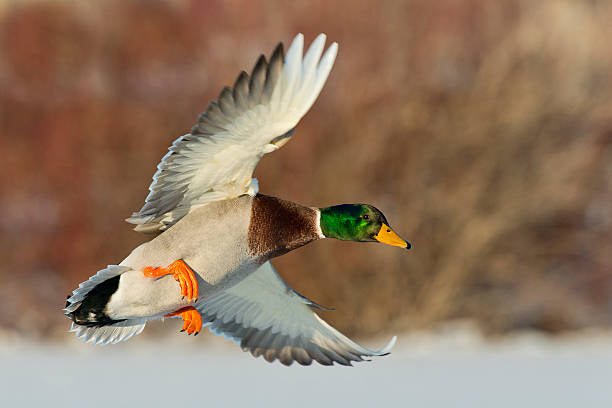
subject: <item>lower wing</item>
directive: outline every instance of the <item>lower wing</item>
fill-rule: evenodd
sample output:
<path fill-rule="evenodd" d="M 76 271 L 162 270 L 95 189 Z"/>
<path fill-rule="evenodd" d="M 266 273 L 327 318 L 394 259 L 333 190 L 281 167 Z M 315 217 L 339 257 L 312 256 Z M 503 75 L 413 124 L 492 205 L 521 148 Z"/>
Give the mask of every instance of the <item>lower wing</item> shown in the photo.
<path fill-rule="evenodd" d="M 204 322 L 209 324 L 211 331 L 221 334 L 239 343 L 244 351 L 249 351 L 256 357 L 263 355 L 266 360 L 271 362 L 277 359 L 283 364 L 288 365 L 295 361 L 303 365 L 309 365 L 314 360 L 324 365 L 331 365 L 336 362 L 342 365 L 351 365 L 351 361 L 363 361 L 365 357 L 387 355 L 395 342 L 396 336 L 382 349 L 378 351 L 369 350 L 352 341 L 316 315 L 310 308 L 322 308 L 289 287 L 276 272 L 270 262 L 266 262 L 260 268 L 238 284 L 224 291 L 218 293 L 198 303 L 195 307 L 202 313 Z"/>

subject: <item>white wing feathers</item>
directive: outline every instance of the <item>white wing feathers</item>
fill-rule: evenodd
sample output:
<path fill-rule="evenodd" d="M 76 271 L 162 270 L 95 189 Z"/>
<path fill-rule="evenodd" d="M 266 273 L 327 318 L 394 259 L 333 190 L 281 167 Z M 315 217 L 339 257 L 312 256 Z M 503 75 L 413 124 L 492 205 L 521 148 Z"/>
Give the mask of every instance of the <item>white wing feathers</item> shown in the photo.
<path fill-rule="evenodd" d="M 199 302 L 196 307 L 202 314 L 204 322 L 208 322 L 211 331 L 239 342 L 244 351 L 250 351 L 255 358 L 261 355 L 270 363 L 276 359 L 289 366 L 294 360 L 303 365 L 309 365 L 314 360 L 324 365 L 331 365 L 335 362 L 344 365 L 351 365 L 351 361 L 362 361 L 365 357 L 387 355 L 395 342 L 395 336 L 381 351 L 371 351 L 352 341 L 317 316 L 309 307 L 321 308 L 290 288 L 275 271 L 270 262 L 266 262 L 259 269 L 231 288 L 213 295 Z"/>
<path fill-rule="evenodd" d="M 258 59 L 250 77 L 244 71 L 240 74 L 233 88 L 225 87 L 217 99 L 210 102 L 189 134 L 179 137 L 173 144 L 158 166 L 144 206 L 126 221 L 137 225 L 135 230 L 145 232 L 157 232 L 167 228 L 194 208 L 213 201 L 233 198 L 243 194 L 255 195 L 258 189 L 256 180 L 251 178 L 255 167 L 263 155 L 279 148 L 291 137 L 293 129 L 310 108 L 319 94 L 333 65 L 337 52 L 337 43 L 332 43 L 323 55 L 326 36 L 320 33 L 303 58 L 303 35 L 298 33 L 284 58 L 282 44 L 278 45 L 268 63 L 263 55 Z"/>

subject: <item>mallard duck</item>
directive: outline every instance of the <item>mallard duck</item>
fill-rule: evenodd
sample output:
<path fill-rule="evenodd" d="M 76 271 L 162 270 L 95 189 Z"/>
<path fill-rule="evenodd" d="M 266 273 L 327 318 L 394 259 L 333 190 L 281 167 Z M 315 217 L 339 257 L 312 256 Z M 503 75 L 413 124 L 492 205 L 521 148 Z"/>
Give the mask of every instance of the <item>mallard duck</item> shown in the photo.
<path fill-rule="evenodd" d="M 152 239 L 136 248 L 118 265 L 110 265 L 80 285 L 68 298 L 65 313 L 72 321 L 71 331 L 84 341 L 98 344 L 115 343 L 126 340 L 142 331 L 147 321 L 164 317 L 179 317 L 183 319 L 182 331 L 197 335 L 203 326 L 239 343 L 242 349 L 271 362 L 277 359 L 287 366 L 294 361 L 307 366 L 314 360 L 325 365 L 344 364 L 388 354 L 395 341 L 395 337 L 380 351 L 369 350 L 350 340 L 319 317 L 312 309 L 326 309 L 289 287 L 275 271 L 269 260 L 316 240 L 328 238 L 360 242 L 375 241 L 407 249 L 412 246 L 392 230 L 381 211 L 368 204 L 344 204 L 321 208 L 305 206 L 258 193 L 258 181 L 251 177 L 255 167 L 264 155 L 278 149 L 290 139 L 297 124 L 314 102 L 323 87 L 337 55 L 337 43 L 332 43 L 323 54 L 326 36 L 320 33 L 303 57 L 303 35 L 298 33 L 285 56 L 280 43 L 268 61 L 261 55 L 250 76 L 242 71 L 232 88 L 225 87 L 216 100 L 211 101 L 189 133 L 178 138 L 158 165 L 144 206 L 126 220 L 138 231 L 154 235 Z"/>

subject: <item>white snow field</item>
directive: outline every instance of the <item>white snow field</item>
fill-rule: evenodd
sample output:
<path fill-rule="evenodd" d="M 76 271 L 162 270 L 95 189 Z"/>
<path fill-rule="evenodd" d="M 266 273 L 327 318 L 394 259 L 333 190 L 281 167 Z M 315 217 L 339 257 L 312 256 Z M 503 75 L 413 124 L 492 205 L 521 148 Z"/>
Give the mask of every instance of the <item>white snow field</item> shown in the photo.
<path fill-rule="evenodd" d="M 123 345 L 93 346 L 72 339 L 64 344 L 44 344 L 11 339 L 0 340 L 0 407 L 225 407 L 242 406 L 265 407 L 512 407 L 612 407 L 612 334 L 595 334 L 554 338 L 531 334 L 520 335 L 495 342 L 484 341 L 472 330 L 449 330 L 433 334 L 401 335 L 391 355 L 348 367 L 297 366 L 285 367 L 277 363 L 271 364 L 242 352 L 235 344 L 204 333 L 197 337 L 171 336 L 135 338 Z M 378 342 L 362 341 L 367 346 L 378 346 L 385 342 L 380 338 Z"/>

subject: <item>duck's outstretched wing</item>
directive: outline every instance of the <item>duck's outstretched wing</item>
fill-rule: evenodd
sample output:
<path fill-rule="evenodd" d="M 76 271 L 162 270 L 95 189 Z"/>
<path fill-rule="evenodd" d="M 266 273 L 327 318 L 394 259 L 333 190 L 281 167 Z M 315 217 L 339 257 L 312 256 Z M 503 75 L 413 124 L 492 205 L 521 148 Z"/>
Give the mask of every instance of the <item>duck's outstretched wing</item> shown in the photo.
<path fill-rule="evenodd" d="M 312 105 L 323 87 L 337 55 L 337 44 L 333 43 L 323 55 L 326 36 L 320 33 L 303 57 L 303 34 L 298 34 L 284 57 L 282 44 L 278 44 L 268 63 L 262 54 L 258 60 L 250 76 L 243 71 L 238 77 L 233 88 L 225 87 L 217 99 L 210 102 L 189 134 L 179 137 L 173 144 L 158 166 L 145 203 L 142 209 L 126 220 L 134 224 L 137 231 L 154 233 L 167 228 L 194 208 L 213 201 L 233 198 L 243 194 L 257 194 L 257 180 L 251 178 L 255 167 L 263 155 L 279 148 L 291 137 L 294 128 Z"/>
<path fill-rule="evenodd" d="M 282 363 L 289 366 L 294 360 L 303 365 L 309 365 L 314 360 L 324 365 L 331 365 L 335 362 L 344 365 L 351 365 L 351 361 L 363 361 L 365 357 L 387 355 L 395 342 L 395 337 L 380 351 L 371 351 L 354 342 L 332 327 L 313 312 L 310 307 L 322 308 L 289 287 L 276 272 L 270 262 L 265 262 L 260 268 L 238 284 L 201 301 L 196 306 L 203 316 L 203 321 L 208 323 L 211 331 L 225 336 L 239 343 L 244 351 L 250 351 L 254 357 L 262 355 L 269 363 L 277 359 Z"/>

